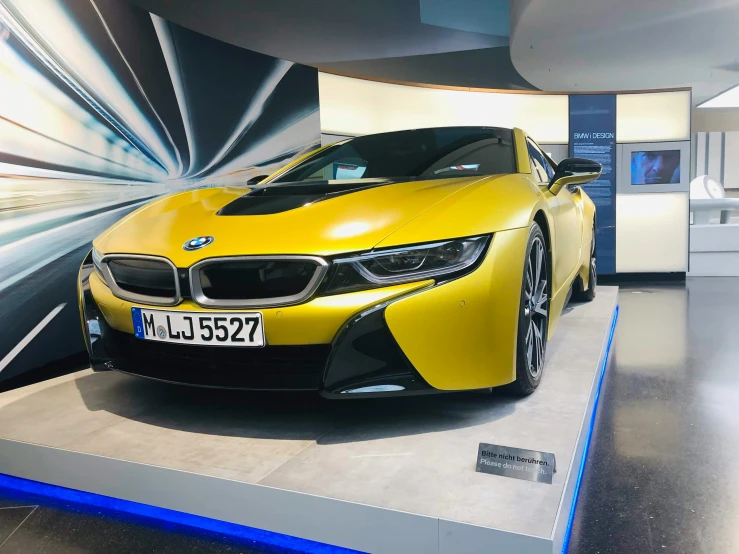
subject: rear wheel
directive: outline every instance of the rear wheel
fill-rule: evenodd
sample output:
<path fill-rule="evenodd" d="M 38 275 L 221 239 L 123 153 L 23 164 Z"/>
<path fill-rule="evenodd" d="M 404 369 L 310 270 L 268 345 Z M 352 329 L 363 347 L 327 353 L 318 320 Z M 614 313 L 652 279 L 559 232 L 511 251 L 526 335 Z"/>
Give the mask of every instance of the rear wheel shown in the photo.
<path fill-rule="evenodd" d="M 548 265 L 548 251 L 543 234 L 538 224 L 534 223 L 531 227 L 527 246 L 518 322 L 516 369 L 516 380 L 508 387 L 517 394 L 527 395 L 533 392 L 538 386 L 543 373 L 546 349 L 550 295 L 550 285 Z"/>
<path fill-rule="evenodd" d="M 593 229 L 590 250 L 590 258 L 588 280 L 588 289 L 583 291 L 584 285 L 581 278 L 578 277 L 573 291 L 572 298 L 573 300 L 581 302 L 588 302 L 593 300 L 596 296 L 597 274 L 595 248 L 596 244 L 595 227 Z"/>

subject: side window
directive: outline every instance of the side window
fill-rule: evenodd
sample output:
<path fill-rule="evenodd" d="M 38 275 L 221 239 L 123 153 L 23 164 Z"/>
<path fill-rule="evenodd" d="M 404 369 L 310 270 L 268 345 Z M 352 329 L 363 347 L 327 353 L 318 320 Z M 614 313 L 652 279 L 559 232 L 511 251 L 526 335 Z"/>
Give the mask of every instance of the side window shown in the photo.
<path fill-rule="evenodd" d="M 547 171 L 547 174 L 549 178 L 550 181 L 556 172 L 556 165 L 548 155 L 544 154 L 544 159 L 546 163 L 545 167 Z"/>
<path fill-rule="evenodd" d="M 545 183 L 548 182 L 545 162 L 540 153 L 536 148 L 531 141 L 527 141 L 527 145 L 530 159 L 532 174 L 535 180 L 541 183 Z"/>
<path fill-rule="evenodd" d="M 532 166 L 532 173 L 537 180 L 542 183 L 549 183 L 555 172 L 555 167 L 546 155 L 529 139 L 527 144 Z"/>

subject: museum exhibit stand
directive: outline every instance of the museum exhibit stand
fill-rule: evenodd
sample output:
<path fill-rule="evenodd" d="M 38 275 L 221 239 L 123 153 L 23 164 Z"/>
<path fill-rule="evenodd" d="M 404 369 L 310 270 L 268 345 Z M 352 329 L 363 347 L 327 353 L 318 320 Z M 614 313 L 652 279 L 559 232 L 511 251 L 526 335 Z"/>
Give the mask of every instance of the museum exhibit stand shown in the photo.
<path fill-rule="evenodd" d="M 600 287 L 593 303 L 569 305 L 547 350 L 546 377 L 536 392 L 527 398 L 517 398 L 495 391 L 327 402 L 317 397 L 198 389 L 159 383 L 115 372 L 83 371 L 0 394 L 0 474 L 96 495 L 108 501 L 118 499 L 144 505 L 267 531 L 261 539 L 277 543 L 282 535 L 304 539 L 301 550 L 326 551 L 324 544 L 366 552 L 420 553 L 523 552 L 531 554 L 561 552 L 567 537 L 617 315 L 618 292 L 616 287 Z M 552 453 L 557 463 L 551 484 L 475 471 L 480 443 Z"/>

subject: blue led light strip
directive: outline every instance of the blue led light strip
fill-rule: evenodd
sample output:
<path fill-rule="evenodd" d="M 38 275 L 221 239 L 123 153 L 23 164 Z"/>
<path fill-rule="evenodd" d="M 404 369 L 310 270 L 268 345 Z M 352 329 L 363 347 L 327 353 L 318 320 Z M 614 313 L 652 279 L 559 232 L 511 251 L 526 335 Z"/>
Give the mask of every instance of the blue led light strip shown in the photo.
<path fill-rule="evenodd" d="M 578 472 L 568 521 L 565 533 L 562 550 L 562 554 L 567 554 L 571 535 L 575 512 L 583 475 L 592 433 L 594 427 L 600 395 L 602 385 L 611 350 L 614 335 L 619 312 L 619 307 L 617 304 L 613 317 L 606 348 L 606 353 L 605 358 L 601 367 L 596 388 L 593 408 L 589 424 L 586 433 L 585 442 Z"/>
<path fill-rule="evenodd" d="M 7 475 L 0 473 L 0 488 L 4 488 L 50 498 L 63 500 L 84 506 L 93 506 L 107 512 L 115 512 L 128 514 L 156 520 L 152 523 L 171 523 L 257 542 L 262 544 L 268 551 L 270 547 L 277 548 L 282 553 L 285 549 L 312 554 L 345 554 L 358 552 L 357 551 L 263 530 L 141 503 L 71 489 Z"/>

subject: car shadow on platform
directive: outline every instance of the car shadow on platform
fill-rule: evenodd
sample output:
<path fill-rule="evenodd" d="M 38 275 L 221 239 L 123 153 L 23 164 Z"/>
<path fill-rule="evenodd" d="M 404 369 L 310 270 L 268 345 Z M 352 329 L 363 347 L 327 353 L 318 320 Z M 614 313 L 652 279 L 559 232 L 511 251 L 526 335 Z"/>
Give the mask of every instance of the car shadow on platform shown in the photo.
<path fill-rule="evenodd" d="M 89 411 L 102 410 L 143 424 L 187 433 L 282 440 L 314 440 L 319 444 L 355 442 L 439 432 L 481 425 L 503 418 L 513 413 L 519 403 L 527 400 L 512 396 L 501 390 L 440 394 L 409 397 L 327 400 L 314 393 L 288 393 L 254 392 L 197 388 L 158 382 L 114 372 L 102 372 L 82 376 L 74 381 L 84 404 Z"/>

